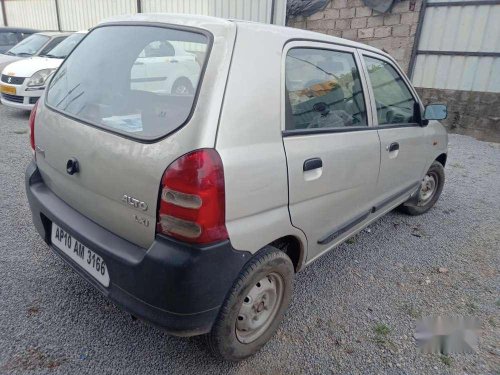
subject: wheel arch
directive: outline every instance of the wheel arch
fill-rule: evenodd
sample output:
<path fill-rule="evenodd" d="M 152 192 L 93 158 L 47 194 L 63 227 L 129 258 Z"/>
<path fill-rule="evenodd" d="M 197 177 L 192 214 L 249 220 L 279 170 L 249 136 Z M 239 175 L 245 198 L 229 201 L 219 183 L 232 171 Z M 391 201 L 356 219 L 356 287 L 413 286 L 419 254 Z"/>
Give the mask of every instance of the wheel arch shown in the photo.
<path fill-rule="evenodd" d="M 305 247 L 301 240 L 297 237 L 292 235 L 287 235 L 282 237 L 271 242 L 269 245 L 273 246 L 281 250 L 287 254 L 290 258 L 293 264 L 296 273 L 301 270 L 304 264 Z"/>
<path fill-rule="evenodd" d="M 447 158 L 447 154 L 445 153 L 440 154 L 435 160 L 436 161 L 437 161 L 443 165 L 443 168 L 446 164 Z"/>

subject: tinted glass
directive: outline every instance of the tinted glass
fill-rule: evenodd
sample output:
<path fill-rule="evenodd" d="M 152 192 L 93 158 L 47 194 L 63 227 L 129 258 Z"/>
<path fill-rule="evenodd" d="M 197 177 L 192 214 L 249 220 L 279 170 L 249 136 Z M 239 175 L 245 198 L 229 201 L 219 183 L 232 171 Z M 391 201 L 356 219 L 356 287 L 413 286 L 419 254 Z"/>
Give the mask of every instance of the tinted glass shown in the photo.
<path fill-rule="evenodd" d="M 66 39 L 66 36 L 62 37 L 57 37 L 52 39 L 43 49 L 39 54 L 40 56 L 44 56 L 46 55 L 57 46 Z"/>
<path fill-rule="evenodd" d="M 40 49 L 50 38 L 47 36 L 36 34 L 34 34 L 25 39 L 9 50 L 9 54 L 12 54 L 20 56 L 31 56 L 37 53 Z"/>
<path fill-rule="evenodd" d="M 16 33 L 12 32 L 0 32 L 0 46 L 12 46 L 18 43 L 19 35 Z"/>
<path fill-rule="evenodd" d="M 394 68 L 387 62 L 373 58 L 364 56 L 373 90 L 377 109 L 378 125 L 385 125 L 415 122 L 414 114 L 416 102 L 402 78 Z"/>
<path fill-rule="evenodd" d="M 205 35 L 193 32 L 164 28 L 140 26 L 112 26 L 98 28 L 91 32 L 66 59 L 52 80 L 48 90 L 47 103 L 54 108 L 94 125 L 117 132 L 144 139 L 154 139 L 173 131 L 185 122 L 191 111 L 207 50 L 208 39 Z M 146 56 L 145 49 L 152 45 L 169 45 L 176 45 L 179 53 L 173 58 L 164 57 L 160 58 Z"/>
<path fill-rule="evenodd" d="M 55 58 L 65 58 L 83 38 L 87 34 L 81 33 L 75 33 L 65 39 L 53 48 L 48 51 L 47 56 Z"/>
<path fill-rule="evenodd" d="M 332 128 L 367 126 L 365 106 L 361 85 L 353 54 L 345 52 L 340 52 L 320 49 L 302 48 L 296 48 L 289 51 L 286 60 L 286 88 L 290 107 L 288 111 L 290 115 L 286 122 L 286 127 L 291 130 L 296 129 Z"/>
<path fill-rule="evenodd" d="M 149 44 L 144 50 L 142 56 L 147 57 L 167 57 L 175 55 L 175 51 L 173 46 L 170 42 L 166 41 L 156 41 Z"/>

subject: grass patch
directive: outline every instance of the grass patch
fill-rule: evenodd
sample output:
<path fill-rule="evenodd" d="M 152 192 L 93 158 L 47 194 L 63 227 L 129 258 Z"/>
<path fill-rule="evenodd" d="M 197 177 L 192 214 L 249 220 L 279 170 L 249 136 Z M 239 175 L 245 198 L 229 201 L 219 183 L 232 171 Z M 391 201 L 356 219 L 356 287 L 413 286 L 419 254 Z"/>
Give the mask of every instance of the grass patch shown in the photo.
<path fill-rule="evenodd" d="M 496 306 L 500 307 L 500 300 L 499 298 L 496 302 Z"/>
<path fill-rule="evenodd" d="M 451 359 L 450 357 L 445 355 L 441 355 L 440 358 L 441 362 L 447 366 L 451 366 Z"/>
<path fill-rule="evenodd" d="M 461 169 L 465 169 L 465 168 L 462 164 L 456 163 L 452 164 L 451 163 L 451 167 L 453 167 Z"/>
<path fill-rule="evenodd" d="M 401 307 L 402 312 L 403 312 L 407 314 L 411 317 L 415 319 L 417 319 L 421 317 L 421 311 L 412 304 L 403 304 Z"/>
<path fill-rule="evenodd" d="M 477 311 L 479 308 L 477 304 L 474 302 L 470 301 L 466 303 L 466 307 L 469 313 L 472 313 L 470 314 L 477 312 Z"/>
<path fill-rule="evenodd" d="M 386 325 L 382 323 L 378 323 L 374 328 L 374 332 L 379 336 L 383 336 L 383 337 L 387 336 L 390 332 L 390 328 Z"/>
<path fill-rule="evenodd" d="M 353 237 L 349 238 L 346 241 L 347 244 L 351 245 L 356 243 L 356 239 Z"/>
<path fill-rule="evenodd" d="M 16 134 L 24 134 L 28 133 L 28 130 L 26 129 L 22 129 L 24 130 L 14 130 L 13 132 Z"/>

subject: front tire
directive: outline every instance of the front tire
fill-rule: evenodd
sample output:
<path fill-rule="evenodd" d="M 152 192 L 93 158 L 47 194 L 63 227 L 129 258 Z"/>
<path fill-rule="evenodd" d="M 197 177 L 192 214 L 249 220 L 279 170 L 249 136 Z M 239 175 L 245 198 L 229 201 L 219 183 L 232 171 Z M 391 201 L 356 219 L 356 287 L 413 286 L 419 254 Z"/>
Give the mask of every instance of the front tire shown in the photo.
<path fill-rule="evenodd" d="M 291 299 L 294 268 L 290 258 L 283 252 L 271 246 L 266 246 L 255 255 L 242 270 L 222 306 L 217 319 L 211 331 L 207 336 L 207 341 L 210 351 L 216 356 L 226 360 L 235 361 L 241 360 L 254 354 L 266 344 L 274 334 L 279 326 Z"/>
<path fill-rule="evenodd" d="M 406 203 L 400 206 L 399 210 L 405 213 L 413 216 L 420 215 L 426 212 L 431 208 L 432 208 L 439 198 L 444 187 L 445 177 L 444 168 L 442 164 L 436 161 L 434 161 L 424 177 L 417 194 L 417 200 L 416 204 L 411 203 Z"/>

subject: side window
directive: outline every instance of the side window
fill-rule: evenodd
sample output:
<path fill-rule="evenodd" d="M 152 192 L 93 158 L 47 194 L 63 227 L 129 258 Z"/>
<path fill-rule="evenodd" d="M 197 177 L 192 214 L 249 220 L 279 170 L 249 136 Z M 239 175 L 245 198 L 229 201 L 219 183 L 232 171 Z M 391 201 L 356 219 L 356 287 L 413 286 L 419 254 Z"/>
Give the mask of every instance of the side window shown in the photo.
<path fill-rule="evenodd" d="M 390 64 L 384 61 L 370 57 L 364 56 L 365 61 L 367 66 L 368 74 L 373 90 L 377 111 L 378 125 L 385 125 L 416 122 L 415 109 L 417 108 L 416 101 L 400 75 Z"/>
<path fill-rule="evenodd" d="M 175 50 L 171 43 L 167 41 L 155 41 L 146 46 L 144 50 L 144 57 L 166 57 L 175 56 Z"/>
<path fill-rule="evenodd" d="M 40 53 L 40 55 L 45 55 L 47 54 L 55 47 L 67 37 L 56 37 L 58 38 L 53 38 L 43 49 Z"/>
<path fill-rule="evenodd" d="M 286 66 L 285 70 L 287 99 L 287 114 L 286 130 L 324 128 L 337 128 L 367 126 L 367 119 L 364 99 L 357 67 L 352 53 L 310 48 L 294 48 L 289 51 L 286 58 Z"/>
<path fill-rule="evenodd" d="M 16 44 L 17 44 L 18 41 L 17 34 L 12 32 L 0 32 L 0 46 L 12 46 Z"/>

